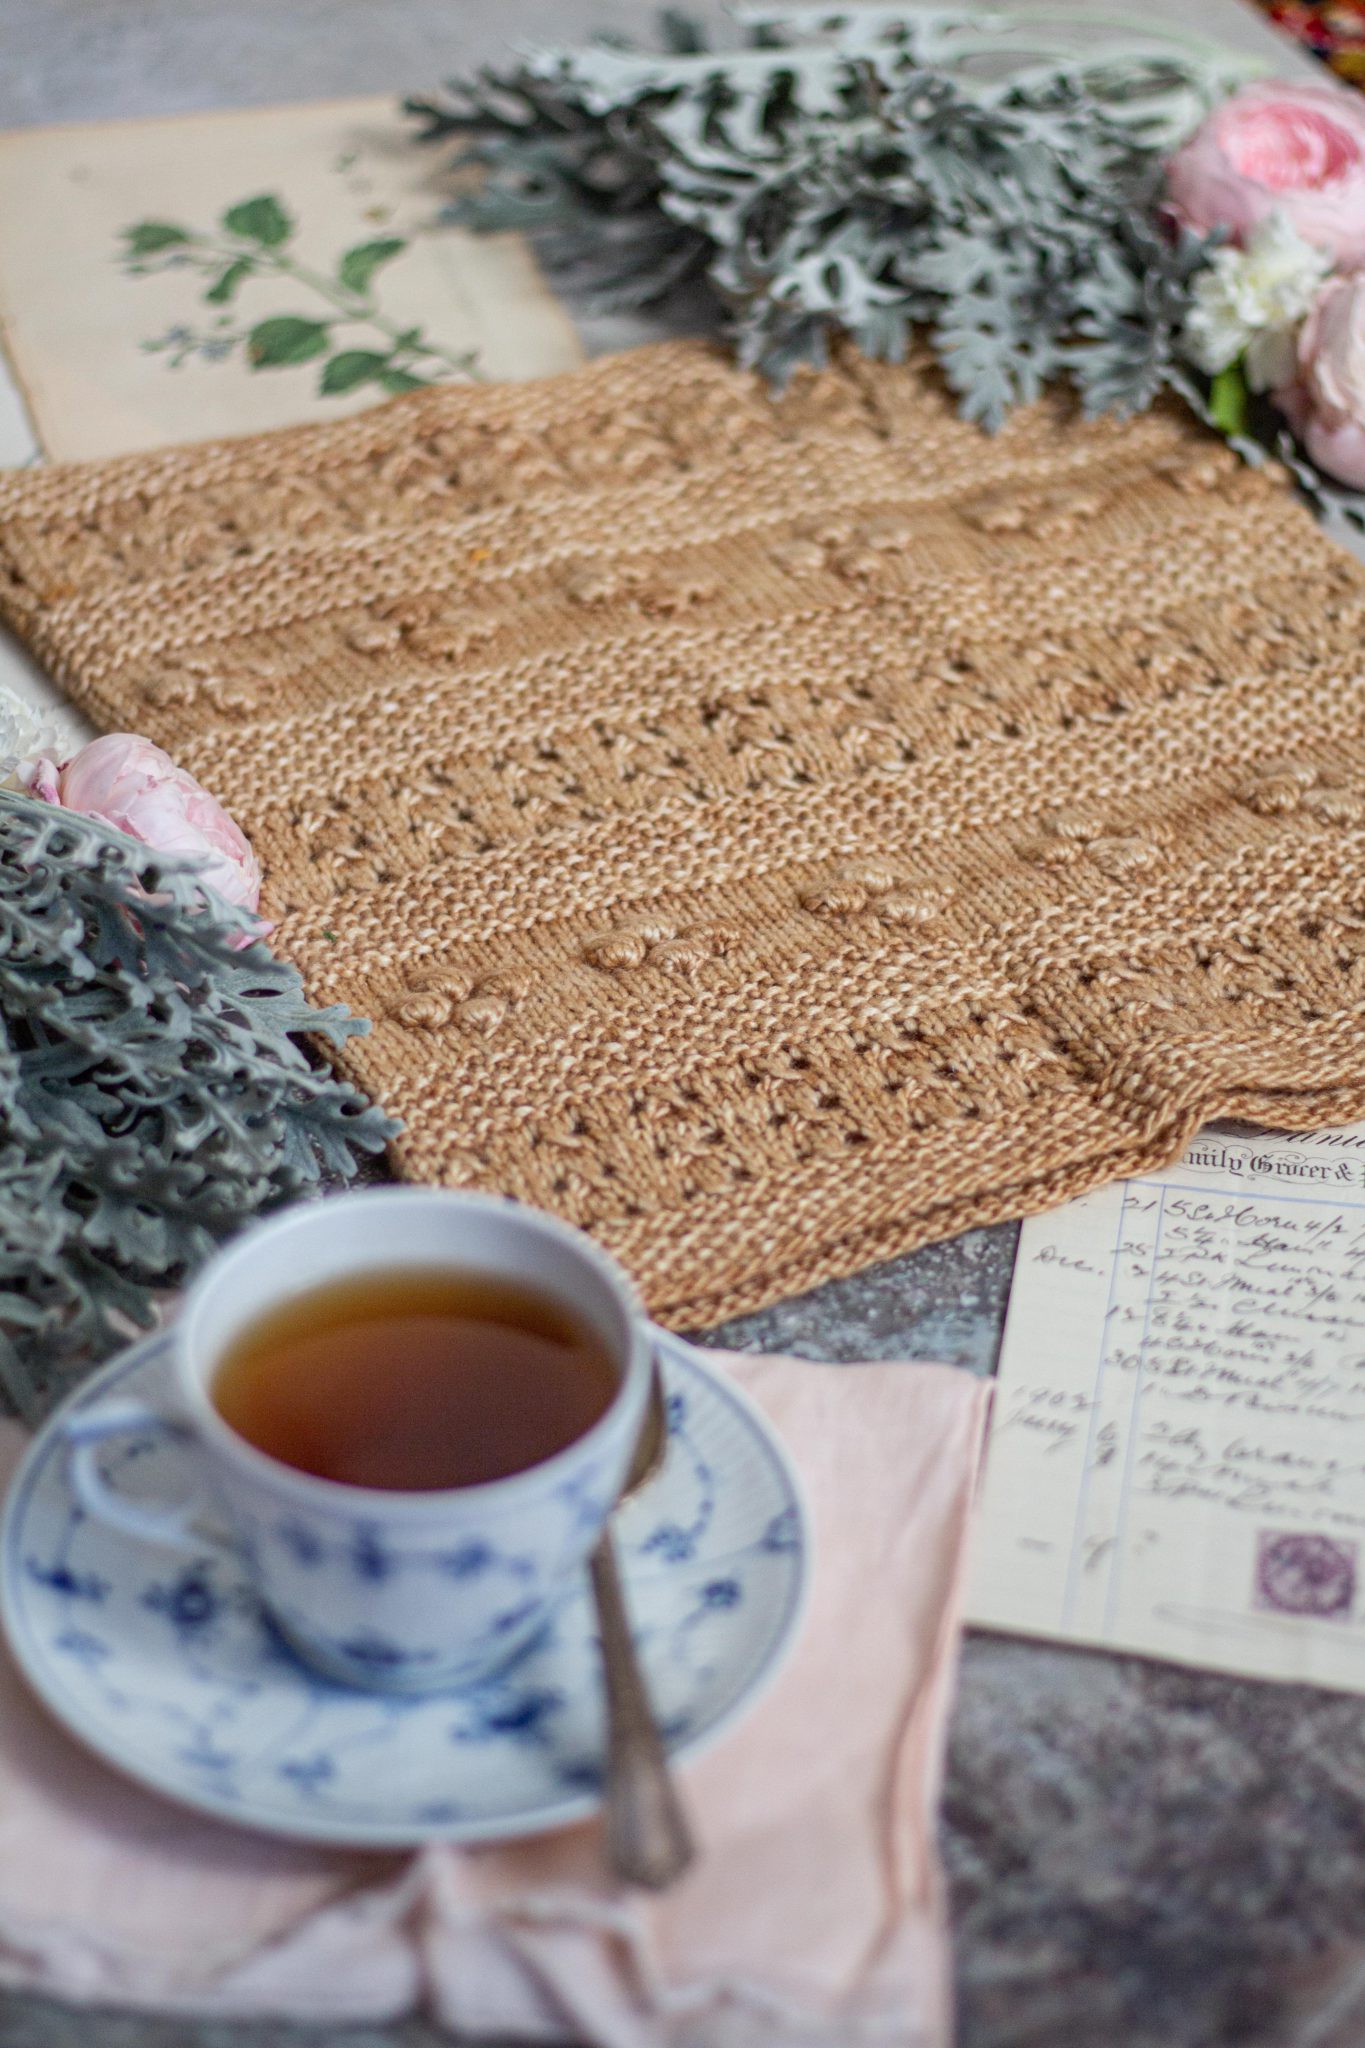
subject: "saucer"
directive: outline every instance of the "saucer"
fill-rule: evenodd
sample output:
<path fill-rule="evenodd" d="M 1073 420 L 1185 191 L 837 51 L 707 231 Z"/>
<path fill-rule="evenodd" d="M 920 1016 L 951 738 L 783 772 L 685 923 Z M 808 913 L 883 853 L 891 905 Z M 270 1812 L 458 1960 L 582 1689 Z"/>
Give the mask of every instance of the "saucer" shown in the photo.
<path fill-rule="evenodd" d="M 0 1540 L 0 1609 L 13 1653 L 37 1694 L 72 1733 L 109 1762 L 163 1794 L 228 1821 L 282 1835 L 355 1846 L 402 1847 L 433 1839 L 478 1842 L 548 1831 L 584 1817 L 598 1806 L 602 1759 L 601 1685 L 594 1617 L 584 1572 L 568 1587 L 545 1633 L 502 1675 L 467 1692 L 408 1698 L 358 1693 L 319 1676 L 297 1660 L 262 1615 L 237 1556 L 225 1546 L 157 1547 L 90 1521 L 73 1497 L 55 1417 L 32 1444 L 11 1487 Z M 681 1760 L 699 1751 L 751 1705 L 790 1647 L 804 1600 L 811 1544 L 799 1488 L 786 1454 L 757 1408 L 689 1345 L 658 1333 L 670 1428 L 664 1469 L 617 1518 L 617 1543 L 641 1661 L 670 1754 Z M 102 1455 L 108 1483 L 134 1500 L 183 1499 L 193 1486 L 193 1447 L 160 1433 L 123 1438 Z M 119 1396 L 170 1405 L 169 1339 L 162 1334 L 137 1345 L 82 1386 L 61 1414 Z"/>

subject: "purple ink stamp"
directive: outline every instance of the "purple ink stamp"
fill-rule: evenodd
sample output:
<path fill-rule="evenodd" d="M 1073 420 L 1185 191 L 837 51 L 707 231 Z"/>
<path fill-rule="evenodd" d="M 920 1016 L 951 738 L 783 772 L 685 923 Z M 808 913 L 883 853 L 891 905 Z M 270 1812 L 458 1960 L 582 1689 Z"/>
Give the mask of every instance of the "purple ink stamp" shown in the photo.
<path fill-rule="evenodd" d="M 1317 1534 L 1261 1530 L 1257 1538 L 1256 1606 L 1275 1612 L 1324 1619 L 1345 1619 L 1353 1608 L 1356 1585 L 1357 1545 Z"/>

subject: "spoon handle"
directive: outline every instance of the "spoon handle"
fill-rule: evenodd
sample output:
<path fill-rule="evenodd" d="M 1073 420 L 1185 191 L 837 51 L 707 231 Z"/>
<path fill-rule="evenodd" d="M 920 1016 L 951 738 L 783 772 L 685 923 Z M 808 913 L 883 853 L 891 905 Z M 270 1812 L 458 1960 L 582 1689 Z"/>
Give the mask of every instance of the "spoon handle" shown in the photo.
<path fill-rule="evenodd" d="M 629 1884 L 659 1890 L 671 1885 L 689 1865 L 695 1852 L 689 1827 L 674 1785 L 629 1628 L 613 1539 L 606 1528 L 591 1555 L 590 1572 L 600 1635 L 606 1711 L 606 1757 L 604 1817 L 608 1855 L 614 1874 Z"/>

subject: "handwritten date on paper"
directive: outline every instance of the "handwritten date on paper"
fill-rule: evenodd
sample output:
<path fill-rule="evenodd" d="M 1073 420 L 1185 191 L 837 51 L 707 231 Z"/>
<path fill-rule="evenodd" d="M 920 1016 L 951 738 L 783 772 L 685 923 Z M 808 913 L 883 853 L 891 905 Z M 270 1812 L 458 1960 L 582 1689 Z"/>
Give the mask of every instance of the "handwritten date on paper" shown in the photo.
<path fill-rule="evenodd" d="M 969 1619 L 983 1626 L 1105 1645 L 1223 1669 L 1365 1690 L 1365 1586 L 1356 1581 L 1365 1546 L 1365 1128 L 1302 1136 L 1203 1133 L 1170 1171 L 1109 1187 L 1024 1226 L 1002 1357 L 969 1600 Z"/>

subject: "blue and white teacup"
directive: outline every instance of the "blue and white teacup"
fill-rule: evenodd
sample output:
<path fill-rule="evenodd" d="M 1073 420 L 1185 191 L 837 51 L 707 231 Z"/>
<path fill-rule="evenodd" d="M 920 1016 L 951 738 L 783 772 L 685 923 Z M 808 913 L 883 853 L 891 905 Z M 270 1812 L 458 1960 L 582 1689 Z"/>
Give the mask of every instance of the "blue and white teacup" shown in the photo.
<path fill-rule="evenodd" d="M 548 1215 L 499 1199 L 455 1192 L 392 1188 L 345 1194 L 283 1213 L 257 1226 L 214 1259 L 191 1288 L 175 1332 L 176 1397 L 163 1410 L 123 1401 L 76 1413 L 66 1423 L 74 1491 L 86 1510 L 128 1535 L 159 1543 L 203 1545 L 205 1508 L 224 1517 L 271 1619 L 301 1657 L 334 1679 L 374 1690 L 411 1693 L 464 1687 L 496 1671 L 536 1636 L 615 1507 L 643 1421 L 652 1372 L 648 1322 L 625 1274 L 589 1238 Z M 607 1411 L 587 1432 L 545 1461 L 489 1483 L 441 1491 L 399 1492 L 347 1485 L 299 1471 L 253 1446 L 231 1428 L 209 1397 L 215 1371 L 237 1338 L 283 1303 L 328 1284 L 402 1269 L 477 1274 L 525 1285 L 562 1303 L 593 1328 L 617 1370 L 618 1386 Z M 204 1498 L 157 1508 L 118 1494 L 101 1468 L 100 1445 L 151 1428 L 190 1434 L 200 1453 Z"/>

